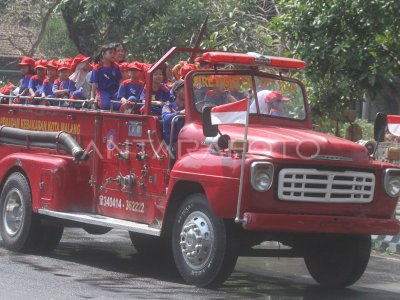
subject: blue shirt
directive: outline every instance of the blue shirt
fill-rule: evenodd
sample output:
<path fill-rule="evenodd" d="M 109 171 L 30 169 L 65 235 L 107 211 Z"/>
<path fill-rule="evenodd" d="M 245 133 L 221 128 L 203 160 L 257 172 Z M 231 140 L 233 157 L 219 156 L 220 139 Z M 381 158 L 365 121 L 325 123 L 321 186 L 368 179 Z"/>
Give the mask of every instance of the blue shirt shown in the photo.
<path fill-rule="evenodd" d="M 163 107 L 162 111 L 163 131 L 163 138 L 167 145 L 169 145 L 170 141 L 171 128 L 171 124 L 174 117 L 180 114 L 180 112 L 185 108 L 183 107 L 178 107 L 177 103 L 175 102 L 169 102 Z M 177 142 L 178 135 L 180 131 L 184 125 L 185 121 L 184 118 L 179 118 L 175 120 L 174 130 L 172 142 L 175 143 Z"/>
<path fill-rule="evenodd" d="M 171 95 L 169 89 L 166 85 L 165 83 L 161 83 L 159 89 L 156 91 L 152 91 L 152 94 L 151 101 L 159 101 L 166 102 L 171 100 Z M 158 106 L 152 105 L 151 106 L 151 114 L 160 116 L 162 112 L 162 108 Z M 146 97 L 146 88 L 144 88 L 142 93 L 140 97 L 140 100 L 144 100 Z"/>
<path fill-rule="evenodd" d="M 144 88 L 143 84 L 141 83 L 135 83 L 130 79 L 126 79 L 128 80 L 123 81 L 119 87 L 118 94 L 118 99 L 120 100 L 123 98 L 127 99 L 131 101 L 135 101 L 135 102 L 140 99 L 140 96 Z"/>
<path fill-rule="evenodd" d="M 37 75 L 35 75 L 31 77 L 28 85 L 28 88 L 32 88 L 37 96 L 41 96 L 41 95 L 43 91 L 43 87 L 44 79 L 42 80 L 39 79 Z"/>
<path fill-rule="evenodd" d="M 43 83 L 43 91 L 46 97 L 51 97 L 53 96 L 52 87 L 52 83 L 48 80 L 50 79 L 46 78 Z"/>
<path fill-rule="evenodd" d="M 56 96 L 59 98 L 67 97 L 69 97 L 69 86 L 70 80 L 68 79 L 64 80 L 56 79 L 54 82 L 52 89 L 52 93 L 53 93 L 59 90 L 68 90 L 65 94 Z"/>
<path fill-rule="evenodd" d="M 26 89 L 28 89 L 30 80 L 32 76 L 33 75 L 26 75 L 23 77 L 22 78 L 20 82 L 19 89 L 19 93 L 21 93 Z"/>
<path fill-rule="evenodd" d="M 96 64 L 93 68 L 89 82 L 97 84 L 97 89 L 100 91 L 104 91 L 110 94 L 116 94 L 118 90 L 120 81 L 122 77 L 120 70 L 118 66 L 114 64 L 108 67 L 106 67 L 100 64 Z"/>

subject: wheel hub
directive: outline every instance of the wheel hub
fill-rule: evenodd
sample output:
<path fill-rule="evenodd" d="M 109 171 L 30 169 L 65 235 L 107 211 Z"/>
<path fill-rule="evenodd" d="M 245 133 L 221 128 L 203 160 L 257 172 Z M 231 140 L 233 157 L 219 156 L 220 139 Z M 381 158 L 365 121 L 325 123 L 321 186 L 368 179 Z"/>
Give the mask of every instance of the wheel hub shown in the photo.
<path fill-rule="evenodd" d="M 4 209 L 3 218 L 5 229 L 8 235 L 13 236 L 17 234 L 21 227 L 22 223 L 22 218 L 24 210 L 21 193 L 18 190 L 14 189 L 7 194 L 4 205 Z"/>
<path fill-rule="evenodd" d="M 185 221 L 180 236 L 180 245 L 183 256 L 187 264 L 194 269 L 201 269 L 208 261 L 211 254 L 214 242 L 214 234 L 212 225 L 208 217 L 201 212 L 194 212 L 188 216 Z"/>

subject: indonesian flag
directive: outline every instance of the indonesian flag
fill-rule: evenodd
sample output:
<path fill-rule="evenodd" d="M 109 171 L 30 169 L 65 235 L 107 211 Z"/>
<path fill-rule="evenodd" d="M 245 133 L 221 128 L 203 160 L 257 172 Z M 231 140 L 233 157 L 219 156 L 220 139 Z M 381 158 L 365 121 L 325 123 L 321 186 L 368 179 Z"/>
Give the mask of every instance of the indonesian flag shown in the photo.
<path fill-rule="evenodd" d="M 246 124 L 246 120 L 248 105 L 248 98 L 243 99 L 235 102 L 222 105 L 211 108 L 211 122 L 213 125 L 226 124 Z"/>
<path fill-rule="evenodd" d="M 390 133 L 396 136 L 400 136 L 400 116 L 398 115 L 387 115 L 388 129 Z"/>

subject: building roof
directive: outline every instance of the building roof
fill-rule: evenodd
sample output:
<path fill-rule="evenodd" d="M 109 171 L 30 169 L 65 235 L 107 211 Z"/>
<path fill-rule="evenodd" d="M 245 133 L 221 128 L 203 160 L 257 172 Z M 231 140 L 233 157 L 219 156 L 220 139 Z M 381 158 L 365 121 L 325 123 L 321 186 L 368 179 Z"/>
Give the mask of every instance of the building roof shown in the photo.
<path fill-rule="evenodd" d="M 30 49 L 32 45 L 31 37 L 36 34 L 36 30 L 28 27 L 15 26 L 4 24 L 0 24 L 0 58 L 19 58 L 25 55 Z M 12 41 L 8 40 L 11 36 Z"/>

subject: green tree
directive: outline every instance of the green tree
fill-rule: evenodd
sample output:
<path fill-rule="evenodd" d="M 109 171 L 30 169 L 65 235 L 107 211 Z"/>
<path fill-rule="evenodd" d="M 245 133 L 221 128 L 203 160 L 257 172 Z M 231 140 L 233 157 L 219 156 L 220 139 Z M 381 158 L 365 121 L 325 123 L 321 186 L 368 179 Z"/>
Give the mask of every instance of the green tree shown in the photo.
<path fill-rule="evenodd" d="M 400 20 L 398 16 L 400 9 L 400 2 L 396 0 L 287 0 L 278 2 L 277 6 L 282 13 L 274 19 L 272 28 L 280 33 L 288 49 L 293 49 L 290 54 L 298 56 L 307 61 L 308 67 L 306 72 L 307 80 L 311 86 L 310 97 L 316 112 L 327 112 L 338 111 L 351 105 L 356 100 L 360 100 L 366 95 L 372 96 L 379 91 L 383 90 L 395 98 L 400 111 L 400 95 L 392 79 L 399 75 L 400 65 Z"/>
<path fill-rule="evenodd" d="M 136 59 L 151 61 L 158 59 L 169 49 L 174 46 L 192 46 L 202 23 L 206 15 L 210 14 L 208 29 L 201 47 L 236 51 L 255 51 L 274 54 L 281 50 L 279 37 L 267 27 L 269 20 L 277 14 L 274 1 L 254 0 L 224 0 L 218 1 L 206 0 L 202 1 L 190 0 L 133 0 L 89 0 L 85 1 L 77 0 L 63 0 L 61 11 L 67 25 L 70 37 L 80 52 L 87 54 L 93 54 L 101 44 L 113 41 L 123 41 L 128 52 Z"/>

